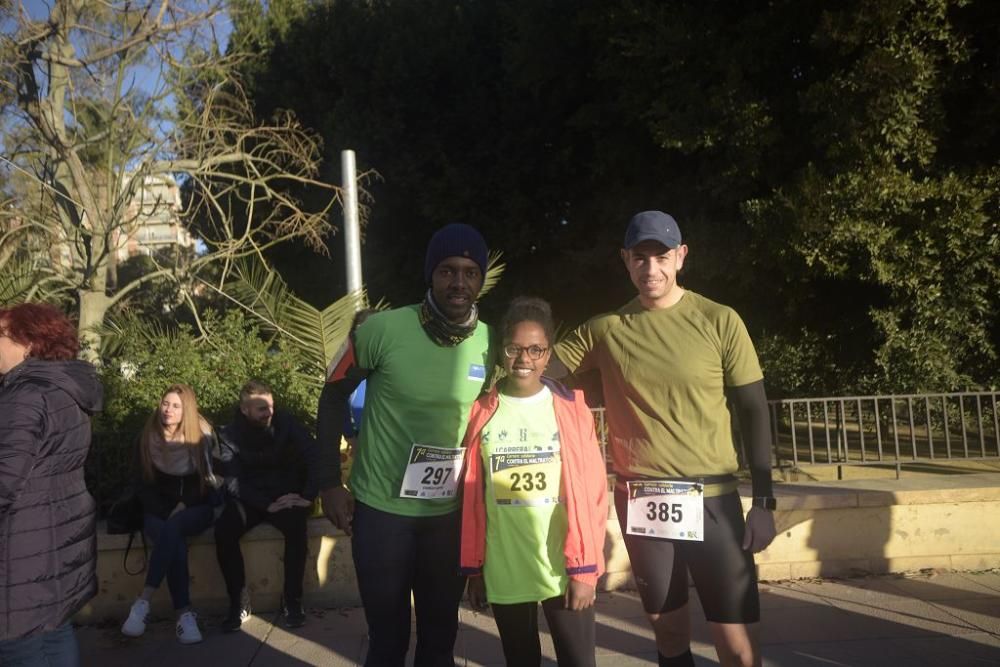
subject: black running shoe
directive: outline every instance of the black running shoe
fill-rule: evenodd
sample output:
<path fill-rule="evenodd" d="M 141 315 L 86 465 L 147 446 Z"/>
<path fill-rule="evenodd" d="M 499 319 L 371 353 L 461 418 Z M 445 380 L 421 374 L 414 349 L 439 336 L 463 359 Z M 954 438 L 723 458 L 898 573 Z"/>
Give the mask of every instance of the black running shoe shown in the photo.
<path fill-rule="evenodd" d="M 244 621 L 250 618 L 252 614 L 249 592 L 245 588 L 241 593 L 239 603 L 231 604 L 228 613 L 222 623 L 222 628 L 223 632 L 234 632 L 240 629 Z"/>
<path fill-rule="evenodd" d="M 291 628 L 297 628 L 305 625 L 306 619 L 303 607 L 300 600 L 286 601 L 284 610 L 286 627 Z"/>

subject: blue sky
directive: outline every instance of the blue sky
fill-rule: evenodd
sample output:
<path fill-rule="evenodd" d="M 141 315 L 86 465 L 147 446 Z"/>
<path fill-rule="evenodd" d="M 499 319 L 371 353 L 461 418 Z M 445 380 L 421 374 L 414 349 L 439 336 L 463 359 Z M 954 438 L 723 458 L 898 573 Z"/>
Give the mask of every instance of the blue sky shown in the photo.
<path fill-rule="evenodd" d="M 22 2 L 29 16 L 34 19 L 42 19 L 48 15 L 53 4 L 53 0 L 14 0 Z M 229 35 L 232 29 L 232 25 L 227 14 L 222 14 L 216 18 L 214 22 L 216 35 L 221 42 L 221 48 L 224 50 L 227 45 Z M 197 0 L 194 1 L 191 5 L 198 5 Z M 135 4 L 141 6 L 141 2 Z"/>
<path fill-rule="evenodd" d="M 152 94 L 157 94 L 162 91 L 158 67 L 138 66 L 130 70 L 130 76 L 135 76 L 134 80 L 140 89 Z M 49 15 L 54 0 L 20 0 L 31 19 L 41 20 Z M 224 50 L 233 26 L 227 14 L 221 14 L 214 20 L 214 29 L 216 37 L 221 43 L 220 48 Z M 187 0 L 186 4 L 194 8 L 199 8 L 209 3 L 200 0 Z M 144 0 L 153 4 L 157 8 L 160 0 Z M 145 3 L 141 2 L 133 2 L 133 7 L 141 6 Z M 173 104 L 169 96 L 164 102 L 168 105 Z"/>

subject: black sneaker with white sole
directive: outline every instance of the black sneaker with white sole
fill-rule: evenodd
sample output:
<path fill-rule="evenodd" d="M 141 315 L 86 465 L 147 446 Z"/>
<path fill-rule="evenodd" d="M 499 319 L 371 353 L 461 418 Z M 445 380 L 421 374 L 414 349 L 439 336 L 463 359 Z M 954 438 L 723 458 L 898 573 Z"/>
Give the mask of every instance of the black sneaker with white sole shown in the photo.
<path fill-rule="evenodd" d="M 221 626 L 223 632 L 234 632 L 240 629 L 243 622 L 250 618 L 252 614 L 249 592 L 245 589 L 241 592 L 240 599 L 236 604 L 231 602 L 229 610 Z"/>
<path fill-rule="evenodd" d="M 285 626 L 289 628 L 297 628 L 305 625 L 306 619 L 303 607 L 300 600 L 286 601 L 284 606 Z"/>

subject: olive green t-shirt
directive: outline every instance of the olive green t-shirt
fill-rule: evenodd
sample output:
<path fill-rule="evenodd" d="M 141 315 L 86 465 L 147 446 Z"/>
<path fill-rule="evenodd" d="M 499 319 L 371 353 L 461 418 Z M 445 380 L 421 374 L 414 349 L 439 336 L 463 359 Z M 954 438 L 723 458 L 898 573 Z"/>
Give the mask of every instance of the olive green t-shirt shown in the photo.
<path fill-rule="evenodd" d="M 459 510 L 459 497 L 431 499 L 400 498 L 400 490 L 412 446 L 417 444 L 456 449 L 461 445 L 472 404 L 481 392 L 490 368 L 489 327 L 480 321 L 471 336 L 455 347 L 438 346 L 428 337 L 419 323 L 419 304 L 371 315 L 357 330 L 355 336 L 355 354 L 358 367 L 368 370 L 366 397 L 355 461 L 351 471 L 350 488 L 358 500 L 379 510 L 404 516 L 435 516 Z"/>
<path fill-rule="evenodd" d="M 556 346 L 556 355 L 572 372 L 599 369 L 602 380 L 614 472 L 626 477 L 676 478 L 728 474 L 738 469 L 724 387 L 746 385 L 763 379 L 760 366 L 746 327 L 734 310 L 687 290 L 678 303 L 666 309 L 646 310 L 636 298 L 617 311 L 593 317 Z"/>

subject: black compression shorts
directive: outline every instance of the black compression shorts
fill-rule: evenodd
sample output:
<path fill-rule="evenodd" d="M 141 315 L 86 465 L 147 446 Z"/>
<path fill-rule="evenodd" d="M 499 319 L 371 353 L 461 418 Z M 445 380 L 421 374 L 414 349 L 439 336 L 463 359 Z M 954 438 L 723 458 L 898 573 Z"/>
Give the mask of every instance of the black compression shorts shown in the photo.
<path fill-rule="evenodd" d="M 694 581 L 707 621 L 719 623 L 757 623 L 761 616 L 756 572 L 752 553 L 742 549 L 745 522 L 738 492 L 704 499 L 704 541 L 669 540 L 625 534 L 627 507 L 627 494 L 624 484 L 620 482 L 615 491 L 615 506 L 634 576 L 644 609 L 648 613 L 664 613 L 679 609 L 688 603 L 688 571 Z"/>

